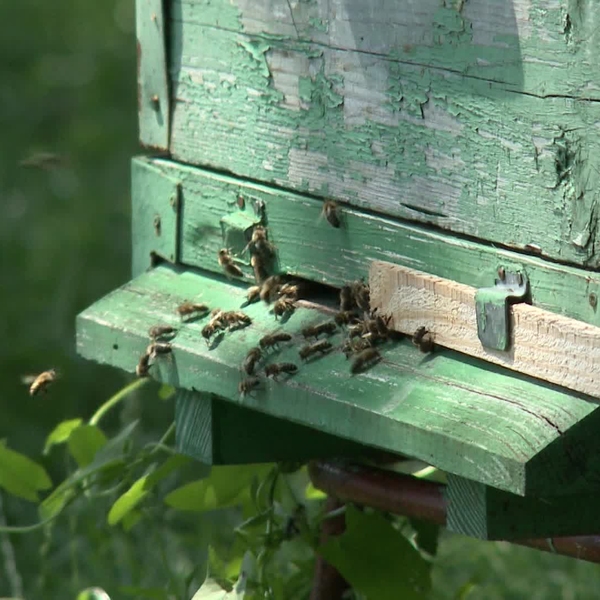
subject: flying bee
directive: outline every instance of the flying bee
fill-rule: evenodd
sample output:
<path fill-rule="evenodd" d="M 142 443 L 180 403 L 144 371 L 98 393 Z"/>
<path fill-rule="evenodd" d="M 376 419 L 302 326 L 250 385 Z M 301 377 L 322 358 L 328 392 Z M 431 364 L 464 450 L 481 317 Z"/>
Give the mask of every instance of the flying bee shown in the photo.
<path fill-rule="evenodd" d="M 242 311 L 228 311 L 220 313 L 217 317 L 216 320 L 226 325 L 230 330 L 237 329 L 250 325 L 252 322 L 251 318 Z"/>
<path fill-rule="evenodd" d="M 275 333 L 263 336 L 259 342 L 259 346 L 263 349 L 273 347 L 282 342 L 291 341 L 292 337 L 289 333 L 281 332 L 277 332 Z"/>
<path fill-rule="evenodd" d="M 286 283 L 281 286 L 278 291 L 279 297 L 284 297 L 288 298 L 292 300 L 297 300 L 299 296 L 299 284 L 291 283 Z"/>
<path fill-rule="evenodd" d="M 325 354 L 331 350 L 334 346 L 327 340 L 321 340 L 315 343 L 303 346 L 299 351 L 299 355 L 302 360 L 307 360 L 311 356 L 317 353 Z"/>
<path fill-rule="evenodd" d="M 279 375 L 283 373 L 289 374 L 293 374 L 297 372 L 298 368 L 294 363 L 274 363 L 266 366 L 265 371 L 266 376 L 275 378 Z"/>
<path fill-rule="evenodd" d="M 345 325 L 349 325 L 355 323 L 359 320 L 358 314 L 352 310 L 343 310 L 345 311 L 340 311 L 336 314 L 334 319 L 335 323 L 339 326 Z"/>
<path fill-rule="evenodd" d="M 330 225 L 335 228 L 341 228 L 341 222 L 338 210 L 338 206 L 336 202 L 330 200 L 325 202 L 324 202 L 322 210 L 321 217 L 324 216 Z"/>
<path fill-rule="evenodd" d="M 344 285 L 340 290 L 340 311 L 345 312 L 351 311 L 354 306 L 354 300 L 351 285 Z"/>
<path fill-rule="evenodd" d="M 427 330 L 427 328 L 421 325 L 412 336 L 412 340 L 413 344 L 417 346 L 421 352 L 426 353 L 433 352 L 434 348 L 433 334 Z"/>
<path fill-rule="evenodd" d="M 176 328 L 166 325 L 158 325 L 149 328 L 148 333 L 150 339 L 155 340 L 166 337 L 173 337 L 176 333 Z"/>
<path fill-rule="evenodd" d="M 249 375 L 253 375 L 255 370 L 256 364 L 262 357 L 262 353 L 260 348 L 256 347 L 250 350 L 247 355 L 244 361 L 243 366 L 244 371 Z"/>
<path fill-rule="evenodd" d="M 218 260 L 219 264 L 229 278 L 234 277 L 243 277 L 243 272 L 238 266 L 234 264 L 234 260 L 230 253 L 227 249 L 224 248 L 218 251 Z"/>
<path fill-rule="evenodd" d="M 179 315 L 182 320 L 186 317 L 196 314 L 202 314 L 206 313 L 210 310 L 207 304 L 201 303 L 196 303 L 185 301 L 177 307 L 176 311 Z"/>
<path fill-rule="evenodd" d="M 268 277 L 268 273 L 263 259 L 262 255 L 258 254 L 254 254 L 251 258 L 251 265 L 253 269 L 256 282 L 259 284 L 263 283 Z"/>
<path fill-rule="evenodd" d="M 147 347 L 146 353 L 150 358 L 154 358 L 160 354 L 168 354 L 172 352 L 172 347 L 170 343 L 153 342 Z"/>
<path fill-rule="evenodd" d="M 279 276 L 271 276 L 266 279 L 262 284 L 260 291 L 260 299 L 265 302 L 269 303 L 276 298 L 278 290 L 280 286 L 280 281 L 281 281 Z"/>
<path fill-rule="evenodd" d="M 276 318 L 284 316 L 285 314 L 294 312 L 295 308 L 294 302 L 288 298 L 282 297 L 275 302 L 273 308 L 273 312 Z"/>
<path fill-rule="evenodd" d="M 29 391 L 30 396 L 34 396 L 41 392 L 46 393 L 50 385 L 55 382 L 59 375 L 55 369 L 50 369 L 43 372 L 36 376 L 26 376 L 21 379 L 25 384 L 30 384 Z"/>
<path fill-rule="evenodd" d="M 317 325 L 304 327 L 301 331 L 302 335 L 306 338 L 313 337 L 317 338 L 320 334 L 326 334 L 331 335 L 336 331 L 337 327 L 335 321 L 328 321 Z"/>
<path fill-rule="evenodd" d="M 239 383 L 238 390 L 241 396 L 244 396 L 251 391 L 259 386 L 261 380 L 257 377 L 249 377 L 244 379 Z"/>
<path fill-rule="evenodd" d="M 260 255 L 266 259 L 269 259 L 275 252 L 275 247 L 267 240 L 267 231 L 265 227 L 260 225 L 254 227 L 251 239 L 244 251 L 248 249 L 250 250 L 251 254 Z"/>
<path fill-rule="evenodd" d="M 374 348 L 368 348 L 361 351 L 358 355 L 353 362 L 351 366 L 351 373 L 356 374 L 361 372 L 381 359 L 380 353 Z"/>
<path fill-rule="evenodd" d="M 151 355 L 147 351 L 145 354 L 141 355 L 135 370 L 136 375 L 140 378 L 148 377 L 149 373 Z"/>
<path fill-rule="evenodd" d="M 366 338 L 359 338 L 357 339 L 347 339 L 341 347 L 342 351 L 348 360 L 352 354 L 357 354 L 371 347 L 371 341 Z"/>
<path fill-rule="evenodd" d="M 248 288 L 246 296 L 246 303 L 249 304 L 256 302 L 260 299 L 260 294 L 261 288 L 259 285 L 255 285 Z"/>

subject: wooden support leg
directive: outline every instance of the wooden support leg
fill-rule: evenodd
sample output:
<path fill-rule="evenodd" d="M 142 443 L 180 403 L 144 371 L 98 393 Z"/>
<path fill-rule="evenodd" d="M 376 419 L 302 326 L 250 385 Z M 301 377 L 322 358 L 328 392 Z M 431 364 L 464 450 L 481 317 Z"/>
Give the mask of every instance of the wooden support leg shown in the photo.
<path fill-rule="evenodd" d="M 176 428 L 176 443 L 178 451 L 206 464 L 225 465 L 288 461 L 305 461 L 310 459 L 347 456 L 355 457 L 367 452 L 358 444 L 287 421 L 283 421 L 271 416 L 248 409 L 208 394 L 180 389 L 177 393 L 175 414 Z"/>
<path fill-rule="evenodd" d="M 339 572 L 331 565 L 325 561 L 322 557 L 318 557 L 316 562 L 312 589 L 310 600 L 340 600 L 343 596 L 344 592 L 349 588 L 349 585 Z M 321 544 L 325 543 L 330 537 L 340 535 L 345 531 L 345 517 L 343 514 L 333 518 L 325 520 L 321 527 Z M 330 512 L 343 506 L 344 504 L 334 497 L 330 496 L 326 502 L 326 512 Z"/>

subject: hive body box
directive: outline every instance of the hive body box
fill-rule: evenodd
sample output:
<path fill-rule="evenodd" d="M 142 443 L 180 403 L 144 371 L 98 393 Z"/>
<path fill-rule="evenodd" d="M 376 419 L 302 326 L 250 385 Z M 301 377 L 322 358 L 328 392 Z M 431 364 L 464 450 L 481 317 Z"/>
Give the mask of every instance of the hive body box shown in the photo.
<path fill-rule="evenodd" d="M 369 274 L 372 261 L 391 263 L 476 289 L 492 286 L 499 268 L 524 273 L 529 284 L 529 302 L 540 311 L 598 327 L 597 193 L 600 176 L 600 76 L 598 63 L 600 6 L 593 2 L 562 0 L 491 0 L 487 2 L 386 0 L 137 0 L 140 141 L 159 157 L 132 160 L 133 280 L 96 303 L 78 317 L 78 349 L 86 357 L 132 371 L 146 344 L 149 325 L 178 322 L 173 310 L 182 300 L 195 299 L 226 310 L 239 308 L 254 277 L 248 256 L 242 253 L 255 224 L 263 221 L 277 250 L 277 271 L 336 287 Z M 490 539 L 589 533 L 600 525 L 592 501 L 600 485 L 599 420 L 592 378 L 581 391 L 574 376 L 565 379 L 568 390 L 447 349 L 425 357 L 406 339 L 384 349 L 384 362 L 355 377 L 340 351 L 301 366 L 296 377 L 263 383 L 253 394 L 239 396 L 240 363 L 261 336 L 278 328 L 293 334 L 294 343 L 278 351 L 277 360 L 298 362 L 299 329 L 329 317 L 331 310 L 317 300 L 300 307 L 286 323 L 278 323 L 263 303 L 246 308 L 254 324 L 209 349 L 200 335 L 204 321 L 183 326 L 175 339 L 173 356 L 159 364 L 152 375 L 179 388 L 176 415 L 179 449 L 203 461 L 216 464 L 356 455 L 372 447 L 421 459 L 449 472 L 449 526 L 457 531 Z M 225 279 L 215 256 L 222 246 L 237 254 L 244 276 L 239 282 Z M 342 227 L 335 229 L 319 217 L 324 199 L 334 199 L 341 207 Z M 568 334 L 554 350 L 569 352 Z"/>

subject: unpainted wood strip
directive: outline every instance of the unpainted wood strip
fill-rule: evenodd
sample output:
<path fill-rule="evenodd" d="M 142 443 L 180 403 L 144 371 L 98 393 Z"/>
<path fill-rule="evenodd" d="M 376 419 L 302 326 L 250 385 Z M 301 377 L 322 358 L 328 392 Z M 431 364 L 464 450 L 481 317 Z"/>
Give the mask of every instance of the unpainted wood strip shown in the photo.
<path fill-rule="evenodd" d="M 507 352 L 485 349 L 478 338 L 475 302 L 476 289 L 453 281 L 390 263 L 375 261 L 370 267 L 371 306 L 382 313 L 392 315 L 392 329 L 408 334 L 414 333 L 418 327 L 424 326 L 433 333 L 435 343 L 520 372 L 593 396 L 600 396 L 600 328 L 523 303 L 515 304 L 509 309 L 512 340 Z"/>

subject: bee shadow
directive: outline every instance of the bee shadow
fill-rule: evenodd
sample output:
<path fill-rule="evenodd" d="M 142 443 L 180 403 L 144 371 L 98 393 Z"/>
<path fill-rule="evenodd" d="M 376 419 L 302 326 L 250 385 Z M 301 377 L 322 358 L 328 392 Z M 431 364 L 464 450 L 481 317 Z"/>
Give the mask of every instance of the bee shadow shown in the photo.
<path fill-rule="evenodd" d="M 189 324 L 197 322 L 205 318 L 208 314 L 208 312 L 203 312 L 205 313 L 199 313 L 188 316 L 184 319 L 182 320 L 182 324 Z"/>
<path fill-rule="evenodd" d="M 217 348 L 225 337 L 225 333 L 226 332 L 222 331 L 218 333 L 215 336 L 208 345 L 208 350 L 211 351 Z"/>

